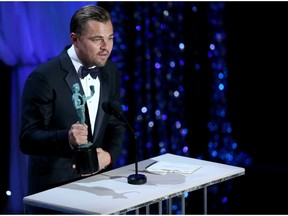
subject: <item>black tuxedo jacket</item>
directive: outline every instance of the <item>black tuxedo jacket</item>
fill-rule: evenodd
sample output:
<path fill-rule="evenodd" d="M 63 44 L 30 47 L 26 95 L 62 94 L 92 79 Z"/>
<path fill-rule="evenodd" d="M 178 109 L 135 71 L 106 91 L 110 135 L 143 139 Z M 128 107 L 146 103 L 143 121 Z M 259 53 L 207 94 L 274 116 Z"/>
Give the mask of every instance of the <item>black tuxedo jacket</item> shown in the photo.
<path fill-rule="evenodd" d="M 80 177 L 72 167 L 74 161 L 71 147 L 68 141 L 68 132 L 72 124 L 76 123 L 78 120 L 77 114 L 72 101 L 72 85 L 77 82 L 81 85 L 78 75 L 67 53 L 67 48 L 60 55 L 50 60 L 46 63 L 36 68 L 28 77 L 24 86 L 22 97 L 21 130 L 20 133 L 20 148 L 23 153 L 29 155 L 29 194 L 35 193 L 56 186 L 72 181 L 76 180 Z M 119 81 L 119 76 L 116 64 L 108 60 L 105 66 L 101 69 L 100 80 L 101 84 L 100 99 L 94 130 L 94 134 L 89 133 L 88 141 L 92 142 L 97 147 L 101 147 L 110 153 L 113 162 L 116 160 L 121 152 L 122 143 L 124 139 L 125 131 L 125 124 L 114 117 L 106 114 L 102 109 L 102 103 L 108 101 L 120 100 Z M 88 109 L 86 104 L 86 124 L 90 127 Z M 84 94 L 82 87 L 80 93 Z"/>

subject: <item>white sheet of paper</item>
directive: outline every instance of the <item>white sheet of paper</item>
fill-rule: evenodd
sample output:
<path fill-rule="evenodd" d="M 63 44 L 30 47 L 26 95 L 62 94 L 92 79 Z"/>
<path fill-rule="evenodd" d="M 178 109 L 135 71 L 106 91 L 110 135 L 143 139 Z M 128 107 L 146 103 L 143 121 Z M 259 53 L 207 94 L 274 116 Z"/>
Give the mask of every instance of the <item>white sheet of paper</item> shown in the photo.
<path fill-rule="evenodd" d="M 161 174 L 174 173 L 179 173 L 188 174 L 192 173 L 201 168 L 201 166 L 182 163 L 172 163 L 163 161 L 159 161 L 155 163 L 146 168 L 146 171 L 153 173 Z"/>

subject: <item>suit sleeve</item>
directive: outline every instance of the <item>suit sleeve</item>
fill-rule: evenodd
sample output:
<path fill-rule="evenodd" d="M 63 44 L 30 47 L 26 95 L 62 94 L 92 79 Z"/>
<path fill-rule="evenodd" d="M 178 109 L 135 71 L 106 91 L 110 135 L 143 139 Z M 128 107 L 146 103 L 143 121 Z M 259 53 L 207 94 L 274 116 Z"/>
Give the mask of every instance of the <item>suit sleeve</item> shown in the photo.
<path fill-rule="evenodd" d="M 71 149 L 68 142 L 68 129 L 63 127 L 63 129 L 57 128 L 58 127 L 53 128 L 53 124 L 51 124 L 51 119 L 54 111 L 55 91 L 52 89 L 42 73 L 34 71 L 28 77 L 24 86 L 22 97 L 22 105 L 20 138 L 20 149 L 24 154 L 37 155 L 52 155 L 56 156 L 60 155 L 71 154 Z"/>

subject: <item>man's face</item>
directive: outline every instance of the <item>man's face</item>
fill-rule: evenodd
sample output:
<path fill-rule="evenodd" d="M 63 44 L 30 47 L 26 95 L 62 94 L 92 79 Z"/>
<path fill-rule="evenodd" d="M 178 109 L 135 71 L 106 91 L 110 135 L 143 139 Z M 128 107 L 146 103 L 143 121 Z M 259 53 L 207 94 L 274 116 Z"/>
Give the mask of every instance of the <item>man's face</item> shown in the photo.
<path fill-rule="evenodd" d="M 87 67 L 98 66 L 96 67 L 101 67 L 105 65 L 107 60 L 111 53 L 113 46 L 113 41 L 114 37 L 113 26 L 111 22 L 103 23 L 92 20 L 87 22 L 85 30 L 82 33 L 80 39 L 79 36 L 71 40 L 73 41 L 78 58 L 82 61 L 83 65 Z"/>

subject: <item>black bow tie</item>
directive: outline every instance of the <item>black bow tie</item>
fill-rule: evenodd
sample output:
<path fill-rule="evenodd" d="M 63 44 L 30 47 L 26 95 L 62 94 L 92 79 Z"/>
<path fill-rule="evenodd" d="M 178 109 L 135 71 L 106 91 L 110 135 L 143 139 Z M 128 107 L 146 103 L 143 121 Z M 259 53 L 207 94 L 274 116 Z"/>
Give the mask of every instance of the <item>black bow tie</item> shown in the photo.
<path fill-rule="evenodd" d="M 93 79 L 96 79 L 100 72 L 100 68 L 99 67 L 95 67 L 90 69 L 83 67 L 81 69 L 81 77 L 82 79 L 85 78 L 89 73 L 90 75 Z"/>

